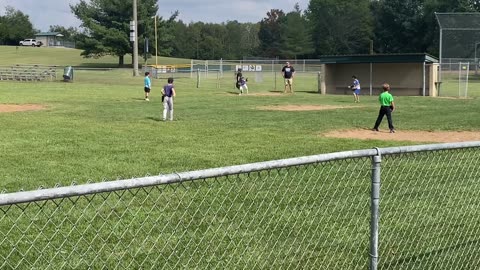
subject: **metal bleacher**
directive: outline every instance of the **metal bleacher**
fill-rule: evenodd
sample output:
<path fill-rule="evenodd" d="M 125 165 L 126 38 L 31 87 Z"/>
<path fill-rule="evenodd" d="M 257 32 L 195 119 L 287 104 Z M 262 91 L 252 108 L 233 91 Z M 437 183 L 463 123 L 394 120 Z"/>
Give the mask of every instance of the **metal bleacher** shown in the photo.
<path fill-rule="evenodd" d="M 29 65 L 15 65 L 13 66 L 0 66 L 0 81 L 20 81 L 25 82 L 52 81 L 56 80 L 56 72 L 57 66 Z"/>

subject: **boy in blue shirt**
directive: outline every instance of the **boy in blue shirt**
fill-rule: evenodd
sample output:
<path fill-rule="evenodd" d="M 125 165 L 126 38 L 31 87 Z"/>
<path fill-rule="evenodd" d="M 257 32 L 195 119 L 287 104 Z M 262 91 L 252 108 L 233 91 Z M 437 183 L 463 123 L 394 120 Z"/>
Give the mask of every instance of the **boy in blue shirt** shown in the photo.
<path fill-rule="evenodd" d="M 149 96 L 151 89 L 151 83 L 150 74 L 149 72 L 145 72 L 144 84 L 145 100 L 148 101 L 149 101 Z"/>
<path fill-rule="evenodd" d="M 361 89 L 359 80 L 357 78 L 354 74 L 352 77 L 353 82 L 351 86 L 350 87 L 353 93 L 354 97 L 354 102 L 357 103 L 359 102 L 359 97 Z"/>

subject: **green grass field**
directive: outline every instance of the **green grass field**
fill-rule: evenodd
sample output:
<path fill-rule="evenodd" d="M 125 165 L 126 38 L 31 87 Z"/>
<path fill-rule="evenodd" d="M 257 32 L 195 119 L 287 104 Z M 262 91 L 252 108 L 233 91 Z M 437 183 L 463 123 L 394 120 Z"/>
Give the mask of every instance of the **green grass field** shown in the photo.
<path fill-rule="evenodd" d="M 316 93 L 316 76 L 299 74 L 294 82 L 297 92 L 293 95 L 258 96 L 253 93 L 272 94 L 274 83 L 266 78 L 264 83 L 249 82 L 250 95 L 238 96 L 233 89 L 232 77 L 203 79 L 198 89 L 194 78 L 180 78 L 176 79 L 175 122 L 161 122 L 160 88 L 165 80 L 154 80 L 150 103 L 143 100 L 143 77 L 132 77 L 131 70 L 121 69 L 108 71 L 76 71 L 74 83 L 50 82 L 34 83 L 0 82 L 0 104 L 40 104 L 46 106 L 45 110 L 24 112 L 0 113 L 0 137 L 1 145 L 0 188 L 13 192 L 22 188 L 26 190 L 76 183 L 96 182 L 240 164 L 347 150 L 415 144 L 411 142 L 327 138 L 320 135 L 331 130 L 372 128 L 378 112 L 377 97 L 362 96 L 360 104 L 354 105 L 352 96 L 322 96 Z M 106 198 L 99 196 L 81 197 L 78 202 L 61 200 L 57 211 L 51 201 L 47 206 L 31 205 L 41 213 L 32 218 L 38 225 L 30 226 L 30 215 L 19 208 L 12 208 L 0 225 L 1 231 L 7 231 L 21 239 L 18 249 L 29 249 L 30 240 L 37 245 L 48 242 L 46 256 L 56 262 L 50 266 L 44 257 L 36 263 L 36 267 L 60 268 L 66 257 L 71 268 L 101 268 L 103 264 L 113 267 L 124 258 L 131 268 L 164 265 L 175 267 L 221 268 L 231 266 L 228 262 L 237 262 L 239 267 L 256 269 L 311 266 L 327 260 L 329 269 L 363 269 L 368 247 L 368 198 L 370 164 L 367 158 L 356 163 L 330 164 L 332 170 L 322 166 L 279 170 L 268 174 L 264 172 L 230 178 L 212 179 L 195 184 L 180 184 L 142 189 L 137 197 L 128 192 Z M 450 131 L 480 131 L 479 99 L 444 99 L 425 97 L 396 97 L 397 110 L 393 117 L 397 130 Z M 353 106 L 349 109 L 286 112 L 258 110 L 257 107 L 269 105 L 330 105 Z M 61 63 L 48 60 L 48 64 L 70 65 L 82 65 L 89 61 L 98 66 L 115 63 L 115 59 L 86 60 L 73 56 L 59 56 Z M 69 243 L 64 243 L 63 235 L 58 233 L 51 237 L 38 232 L 59 224 L 68 231 Z M 396 238 L 390 239 L 393 245 L 413 229 L 399 226 L 394 229 Z M 403 163 L 391 165 L 392 171 L 415 164 L 420 172 L 423 164 L 408 159 Z M 47 64 L 35 52 L 19 62 Z M 18 229 L 11 231 L 8 222 L 23 214 L 27 218 L 18 223 Z M 53 248 L 59 243 L 66 247 L 62 257 L 54 257 Z M 398 194 L 386 204 L 391 208 L 408 195 Z M 416 177 L 402 178 L 400 173 L 398 179 L 414 186 Z M 154 231 L 137 230 L 148 225 L 155 225 Z M 410 269 L 407 265 L 397 262 L 396 269 Z M 9 55 L 5 61 L 16 63 L 15 55 Z M 32 252 L 26 260 L 35 261 L 36 252 Z M 323 176 L 332 183 L 318 183 Z M 55 213 L 71 213 L 72 219 Z M 274 213 L 272 219 L 263 219 L 261 213 L 265 216 Z M 296 237 L 313 236 L 302 242 Z M 288 202 L 297 202 L 294 212 Z M 27 50 L 42 50 L 46 48 L 20 48 Z M 9 249 L 5 248 L 0 254 L 4 257 Z M 346 260 L 347 264 L 335 264 L 339 260 Z M 20 260 L 20 254 L 13 254 L 13 258 Z M 446 162 L 440 155 L 437 162 Z M 159 248 L 162 257 L 155 257 Z M 386 129 L 386 119 L 380 128 Z M 347 192 L 337 192 L 348 186 Z M 384 257 L 396 257 L 388 252 Z M 145 240 L 137 235 L 146 234 Z M 169 223 L 158 227 L 165 220 Z M 96 260 L 93 266 L 87 262 Z"/>
<path fill-rule="evenodd" d="M 195 88 L 195 79 L 182 78 L 175 82 L 178 94 L 175 104 L 175 121 L 171 123 L 161 122 L 162 105 L 160 101 L 159 88 L 166 82 L 154 80 L 151 102 L 143 101 L 142 77 L 132 78 L 130 70 L 96 72 L 77 70 L 75 83 L 21 83 L 1 82 L 0 103 L 33 103 L 48 106 L 45 111 L 8 113 L 0 114 L 0 123 L 4 128 L 1 134 L 4 147 L 3 161 L 11 166 L 1 166 L 2 186 L 11 189 L 22 188 L 31 189 L 40 185 L 67 184 L 73 180 L 80 181 L 137 176 L 162 172 L 181 171 L 329 152 L 409 143 L 322 138 L 319 133 L 336 129 L 367 128 L 372 127 L 378 109 L 376 97 L 363 97 L 360 108 L 324 111 L 289 112 L 256 110 L 256 106 L 290 104 L 312 104 L 353 105 L 351 96 L 323 96 L 307 92 L 298 92 L 292 96 L 235 96 L 231 87 L 216 89 L 216 80 L 203 81 L 200 89 Z M 480 122 L 475 112 L 479 105 L 479 100 L 450 100 L 416 97 L 396 97 L 398 110 L 393 117 L 398 130 L 479 130 Z M 272 89 L 259 89 L 251 82 L 250 93 L 267 92 Z M 172 150 L 167 154 L 162 150 L 167 142 Z M 296 81 L 297 88 L 302 88 L 303 81 L 299 77 Z"/>
<path fill-rule="evenodd" d="M 376 118 L 378 108 L 376 98 L 365 96 L 357 108 L 338 110 L 293 112 L 256 110 L 257 106 L 290 104 L 341 105 L 353 105 L 351 96 L 323 96 L 309 92 L 298 92 L 294 95 L 264 96 L 237 96 L 231 87 L 216 89 L 216 80 L 204 80 L 200 88 L 195 88 L 195 79 L 181 78 L 175 82 L 178 95 L 175 102 L 175 122 L 161 122 L 162 107 L 159 91 L 164 81 L 154 80 L 151 102 L 143 101 L 142 77 L 132 77 L 130 70 L 99 71 L 77 71 L 74 83 L 25 83 L 1 82 L 0 103 L 7 104 L 35 103 L 45 105 L 47 110 L 28 112 L 2 113 L 0 119 L 4 166 L 0 167 L 1 186 L 10 190 L 35 188 L 41 185 L 51 186 L 56 183 L 67 184 L 73 181 L 83 182 L 90 180 L 110 179 L 198 169 L 339 151 L 374 147 L 411 144 L 411 142 L 392 142 L 323 138 L 320 133 L 338 129 L 371 128 Z M 450 100 L 425 97 L 396 97 L 398 110 L 394 115 L 394 122 L 399 130 L 479 130 L 480 120 L 475 113 L 480 103 L 478 99 L 460 100 Z M 249 86 L 251 93 L 269 93 L 270 89 L 258 88 L 253 81 Z M 296 81 L 297 88 L 302 88 L 303 81 L 299 77 Z"/>

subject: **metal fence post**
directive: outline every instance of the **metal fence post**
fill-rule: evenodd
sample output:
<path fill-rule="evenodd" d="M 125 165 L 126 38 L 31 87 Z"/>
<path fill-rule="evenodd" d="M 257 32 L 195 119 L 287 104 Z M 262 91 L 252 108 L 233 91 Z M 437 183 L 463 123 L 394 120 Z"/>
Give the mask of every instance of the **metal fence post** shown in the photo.
<path fill-rule="evenodd" d="M 380 188 L 380 182 L 381 160 L 381 155 L 380 151 L 377 147 L 377 155 L 372 157 L 371 192 L 371 213 L 370 236 L 370 247 L 369 270 L 377 270 L 378 260 L 378 242 L 379 220 L 379 210 Z"/>
<path fill-rule="evenodd" d="M 278 73 L 274 72 L 274 91 L 277 91 L 277 74 Z"/>
<path fill-rule="evenodd" d="M 197 69 L 197 78 L 196 87 L 199 88 L 200 86 L 200 69 Z"/>

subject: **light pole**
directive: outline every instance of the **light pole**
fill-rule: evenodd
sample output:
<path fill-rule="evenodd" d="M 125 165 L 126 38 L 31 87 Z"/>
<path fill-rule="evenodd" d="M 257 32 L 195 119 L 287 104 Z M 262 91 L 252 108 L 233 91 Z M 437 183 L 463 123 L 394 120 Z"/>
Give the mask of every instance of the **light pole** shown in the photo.
<path fill-rule="evenodd" d="M 474 56 L 475 60 L 475 75 L 478 75 L 478 65 L 477 52 L 477 48 L 479 43 L 480 45 L 480 42 L 476 42 L 475 45 L 475 58 Z"/>

